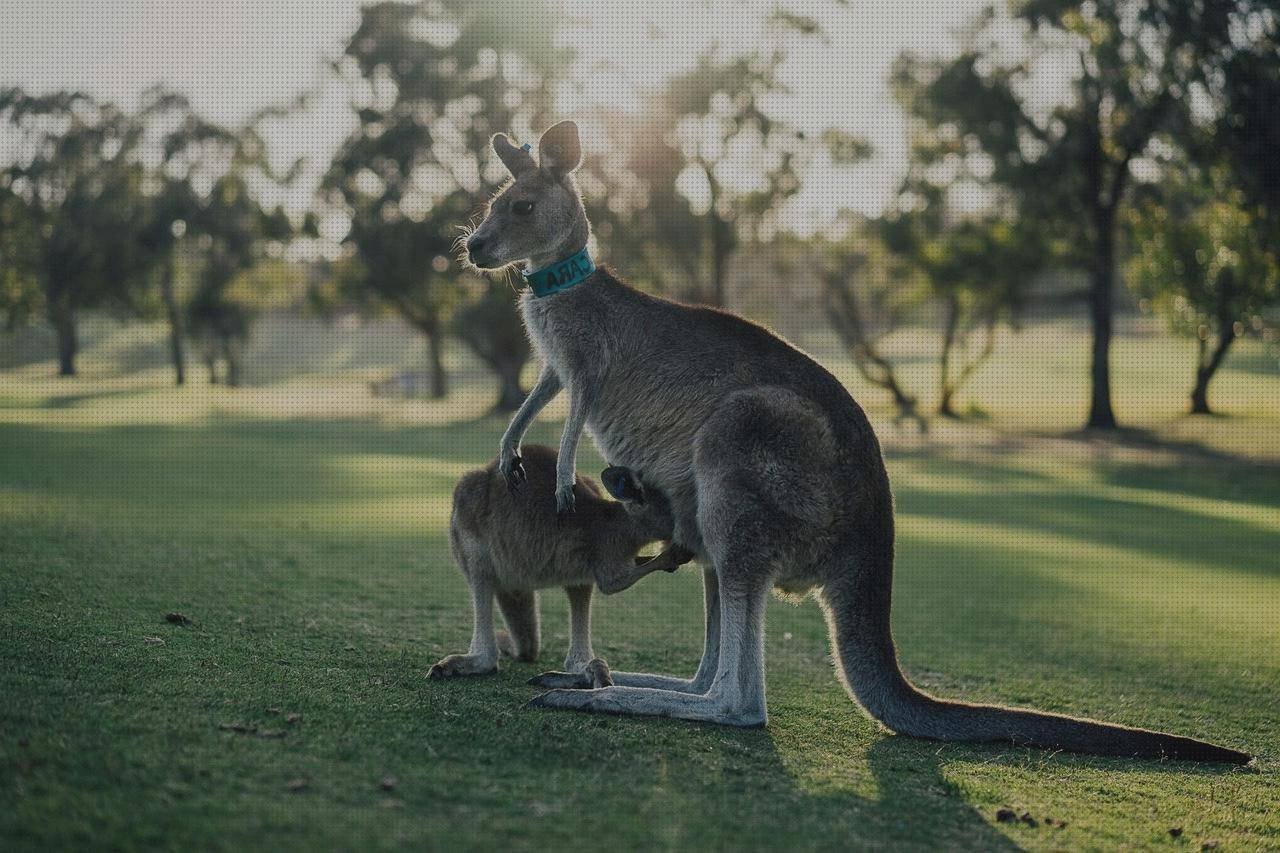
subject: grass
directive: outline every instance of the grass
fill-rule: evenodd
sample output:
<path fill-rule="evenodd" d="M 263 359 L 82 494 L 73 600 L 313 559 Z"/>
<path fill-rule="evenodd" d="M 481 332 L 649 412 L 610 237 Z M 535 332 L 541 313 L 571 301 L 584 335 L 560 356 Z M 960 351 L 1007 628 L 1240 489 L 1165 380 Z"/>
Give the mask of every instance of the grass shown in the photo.
<path fill-rule="evenodd" d="M 436 658 L 465 648 L 470 630 L 466 589 L 447 552 L 448 494 L 458 474 L 488 459 L 503 427 L 472 388 L 446 404 L 371 400 L 351 375 L 303 376 L 256 389 L 165 388 L 159 373 L 53 382 L 32 366 L 0 375 L 0 839 L 6 849 L 80 847 L 335 848 L 796 848 L 1099 849 L 1144 847 L 1254 849 L 1280 846 L 1280 475 L 1273 453 L 1280 409 L 1267 406 L 1280 381 L 1269 362 L 1227 370 L 1223 398 L 1233 417 L 1182 422 L 1178 382 L 1158 394 L 1142 381 L 1155 343 L 1126 338 L 1121 347 L 1121 394 L 1149 401 L 1141 442 L 1017 436 L 974 425 L 940 426 L 928 441 L 884 429 L 901 521 L 894 620 L 904 665 L 916 681 L 941 695 L 1028 705 L 1178 731 L 1254 751 L 1261 759 L 1244 769 L 1108 760 L 1009 748 L 938 744 L 886 735 L 857 711 L 833 678 L 818 608 L 772 603 L 768 617 L 769 728 L 757 731 L 523 710 L 529 675 L 557 666 L 567 643 L 566 607 L 558 593 L 544 593 L 544 656 L 536 665 L 508 664 L 496 677 L 441 684 L 422 677 Z M 700 653 L 701 598 L 695 573 L 683 571 L 597 602 L 597 650 L 619 668 L 691 673 Z M 1032 336 L 980 378 L 993 424 L 1062 433 L 1074 420 L 1018 415 L 1025 402 L 1058 397 L 1044 385 L 1056 336 Z M 996 822 L 1002 807 L 1033 814 L 1039 825 Z M 1015 360 L 1028 366 L 1019 386 L 998 382 Z M 557 426 L 553 412 L 530 440 L 553 441 Z M 582 470 L 599 471 L 601 460 L 584 452 Z M 170 611 L 190 617 L 189 626 L 164 621 Z"/>

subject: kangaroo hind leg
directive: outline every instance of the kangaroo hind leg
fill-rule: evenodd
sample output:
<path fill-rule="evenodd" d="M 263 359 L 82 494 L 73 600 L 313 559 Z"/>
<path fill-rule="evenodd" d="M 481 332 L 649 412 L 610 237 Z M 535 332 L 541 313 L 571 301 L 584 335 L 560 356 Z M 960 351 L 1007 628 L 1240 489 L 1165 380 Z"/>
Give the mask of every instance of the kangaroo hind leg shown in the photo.
<path fill-rule="evenodd" d="M 529 591 L 504 591 L 497 593 L 497 599 L 509 632 L 507 636 L 502 637 L 505 652 L 519 661 L 530 662 L 537 659 L 540 647 L 540 622 L 537 593 Z"/>

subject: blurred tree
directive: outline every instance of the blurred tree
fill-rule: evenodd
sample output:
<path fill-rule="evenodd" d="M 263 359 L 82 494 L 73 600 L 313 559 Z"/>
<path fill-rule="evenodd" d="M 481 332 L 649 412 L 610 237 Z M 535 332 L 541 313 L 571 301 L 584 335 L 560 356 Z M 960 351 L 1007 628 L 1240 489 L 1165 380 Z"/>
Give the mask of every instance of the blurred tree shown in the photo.
<path fill-rule="evenodd" d="M 1250 203 L 1261 208 L 1269 241 L 1280 237 L 1280 158 L 1275 155 L 1280 149 L 1280 45 L 1280 5 L 1272 0 L 1241 0 L 1229 9 L 1228 38 L 1212 41 L 1206 47 L 1212 63 L 1222 72 L 1206 80 L 1205 90 L 1220 107 L 1200 152 L 1202 162 L 1214 163 L 1224 155 L 1232 171 L 1233 179 Z"/>
<path fill-rule="evenodd" d="M 359 285 L 425 335 L 428 341 L 431 394 L 440 398 L 447 392 L 441 343 L 449 317 L 467 296 L 466 273 L 454 258 L 459 229 L 475 212 L 475 199 L 486 181 L 496 182 L 506 175 L 489 151 L 488 139 L 497 130 L 532 139 L 534 127 L 545 123 L 552 82 L 567 56 L 554 45 L 553 17 L 543 3 L 503 0 L 433 0 L 417 3 L 381 2 L 362 8 L 360 25 L 348 43 L 337 70 L 350 82 L 360 124 L 334 157 L 323 186 L 329 203 L 351 221 L 343 239 L 358 258 Z M 518 366 L 528 357 L 527 345 L 507 333 L 519 321 L 512 300 L 495 280 L 463 321 L 461 338 L 498 372 L 503 384 L 499 402 L 507 408 L 521 396 Z"/>
<path fill-rule="evenodd" d="M 808 139 L 802 130 L 781 118 L 770 102 L 786 91 L 778 72 L 790 52 L 806 49 L 826 39 L 816 20 L 775 9 L 768 16 L 762 39 L 747 52 L 727 53 L 714 42 L 689 70 L 672 77 L 631 143 L 627 177 L 639 180 L 645 200 L 625 226 L 607 226 L 611 248 L 636 263 L 641 275 L 655 278 L 657 288 L 689 299 L 724 307 L 730 258 L 742 241 L 766 239 L 780 229 L 778 215 L 784 202 L 798 191 L 805 162 L 821 151 L 845 162 L 863 158 L 868 150 L 861 143 L 833 130 L 820 139 Z M 596 224 L 607 223 L 616 208 L 592 212 Z"/>
<path fill-rule="evenodd" d="M 32 227 L 24 233 L 40 237 L 27 258 L 38 258 L 29 269 L 31 280 L 39 281 L 44 311 L 57 336 L 59 376 L 75 375 L 78 349 L 77 320 L 82 310 L 98 307 L 130 311 L 145 283 L 146 264 L 136 237 L 136 228 L 143 215 L 143 167 L 131 158 L 138 139 L 137 127 L 114 106 L 96 103 L 82 94 L 62 92 L 43 96 L 32 96 L 17 88 L 0 90 L 0 120 L 9 125 L 16 155 L 0 174 L 0 188 L 5 194 L 6 206 L 22 204 L 26 212 L 17 218 Z M 29 308 L 33 303 L 24 296 L 19 303 Z M 10 321 L 20 316 L 10 311 Z"/>
<path fill-rule="evenodd" d="M 887 247 L 920 274 L 930 297 L 941 304 L 943 317 L 942 337 L 939 350 L 939 390 L 937 415 L 956 418 L 955 397 L 963 386 L 994 353 L 996 334 L 1001 323 L 1015 324 L 1024 302 L 1027 284 L 1044 265 L 1045 248 L 1028 221 L 991 217 L 946 224 L 937 215 L 940 204 L 909 212 L 892 213 L 877 222 Z"/>
<path fill-rule="evenodd" d="M 887 251 L 876 235 L 867 233 L 865 229 L 850 227 L 843 240 L 821 240 L 813 249 L 821 259 L 817 271 L 824 288 L 827 314 L 832 327 L 860 375 L 869 383 L 888 392 L 897 412 L 895 423 L 913 420 L 922 432 L 927 430 L 928 422 L 919 411 L 918 398 L 904 387 L 893 361 L 884 349 L 885 340 L 915 315 L 927 295 L 927 289 L 918 270 L 898 255 Z"/>
<path fill-rule="evenodd" d="M 1113 333 L 1117 220 L 1130 180 L 1130 166 L 1178 112 L 1192 109 L 1191 86 L 1211 77 L 1219 47 L 1228 41 L 1233 4 L 1188 4 L 1171 0 L 1031 0 L 1011 4 L 1007 15 L 992 6 L 962 35 L 960 56 L 945 62 L 900 61 L 894 79 L 912 115 L 939 129 L 935 160 L 938 168 L 952 168 L 960 159 L 980 159 L 988 183 L 1017 195 L 1019 214 L 1039 219 L 1058 239 L 1060 259 L 1090 271 L 1089 307 L 1093 330 L 1089 427 L 1115 427 L 1110 376 L 1110 346 Z"/>
<path fill-rule="evenodd" d="M 23 326 L 43 310 L 43 295 L 40 282 L 41 238 L 38 224 L 27 202 L 6 186 L 0 185 L 0 312 L 5 328 L 11 330 Z"/>
<path fill-rule="evenodd" d="M 1234 342 L 1243 334 L 1264 330 L 1264 309 L 1280 304 L 1280 258 L 1267 248 L 1259 210 L 1246 202 L 1243 192 L 1229 184 L 1227 169 L 1192 169 L 1190 179 L 1173 173 L 1144 196 L 1128 215 L 1133 249 L 1128 270 L 1131 283 L 1167 319 L 1173 331 L 1193 337 L 1197 343 L 1197 364 L 1190 406 L 1192 414 L 1210 414 L 1207 389 Z"/>
<path fill-rule="evenodd" d="M 455 333 L 494 373 L 500 380 L 499 396 L 494 411 L 507 412 L 518 409 L 526 395 L 520 383 L 521 371 L 530 354 L 530 348 L 522 321 L 517 311 L 511 310 L 516 297 L 511 288 L 500 282 L 489 282 L 478 299 L 470 300 L 458 310 L 453 319 L 452 327 Z"/>
<path fill-rule="evenodd" d="M 138 237 L 157 282 L 162 308 L 169 327 L 170 356 L 178 386 L 185 382 L 184 319 L 175 279 L 175 256 L 179 241 L 189 234 L 191 223 L 200 221 L 201 199 L 196 185 L 213 181 L 218 173 L 232 168 L 243 169 L 248 160 L 261 159 L 261 146 L 251 133 L 244 137 L 201 119 L 183 96 L 156 86 L 144 93 L 139 110 L 133 115 L 143 139 L 140 157 L 149 170 L 147 202 Z"/>
<path fill-rule="evenodd" d="M 250 194 L 247 175 L 234 169 L 217 179 L 208 195 L 190 215 L 189 228 L 197 234 L 197 244 L 201 259 L 195 290 L 188 307 L 188 327 L 204 347 L 204 360 L 209 369 L 211 382 L 218 382 L 217 365 L 220 360 L 225 366 L 223 381 L 232 388 L 241 382 L 240 350 L 247 339 L 259 302 L 265 295 L 267 287 L 232 289 L 239 279 L 269 256 L 279 255 L 282 245 L 293 233 L 291 223 L 282 209 L 267 210 Z"/>

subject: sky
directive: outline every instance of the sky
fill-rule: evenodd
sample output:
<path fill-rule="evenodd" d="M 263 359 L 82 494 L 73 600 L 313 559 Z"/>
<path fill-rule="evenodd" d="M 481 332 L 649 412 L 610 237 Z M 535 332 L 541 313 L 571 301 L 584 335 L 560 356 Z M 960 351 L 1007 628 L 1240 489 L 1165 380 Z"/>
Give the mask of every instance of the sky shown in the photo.
<path fill-rule="evenodd" d="M 341 93 L 323 87 L 326 59 L 337 56 L 359 19 L 359 2 L 343 0 L 0 0 L 0 86 L 20 85 L 37 92 L 69 88 L 127 106 L 147 87 L 160 81 L 187 95 L 206 118 L 234 125 L 264 106 L 289 103 L 301 92 L 319 87 L 321 93 L 306 113 L 273 129 L 267 136 L 278 164 L 308 156 L 317 170 L 355 123 Z M 787 116 L 811 131 L 834 125 L 865 138 L 875 149 L 871 160 L 855 168 L 818 174 L 806 184 L 794 208 L 818 220 L 843 207 L 872 215 L 883 206 L 900 179 L 906 160 L 903 118 L 887 91 L 886 77 L 892 61 L 904 49 L 928 54 L 948 48 L 950 32 L 983 6 L 987 0 L 851 0 L 844 6 L 822 0 L 796 0 L 791 4 L 823 20 L 831 46 L 820 53 L 794 54 L 782 72 L 793 93 L 786 106 Z M 599 79 L 587 96 L 616 99 L 622 90 L 654 86 L 712 39 L 730 45 L 755 39 L 759 17 L 768 4 L 757 2 L 713 2 L 698 11 L 682 0 L 560 0 L 565 22 L 563 38 L 585 55 L 606 55 L 620 66 L 620 79 Z"/>

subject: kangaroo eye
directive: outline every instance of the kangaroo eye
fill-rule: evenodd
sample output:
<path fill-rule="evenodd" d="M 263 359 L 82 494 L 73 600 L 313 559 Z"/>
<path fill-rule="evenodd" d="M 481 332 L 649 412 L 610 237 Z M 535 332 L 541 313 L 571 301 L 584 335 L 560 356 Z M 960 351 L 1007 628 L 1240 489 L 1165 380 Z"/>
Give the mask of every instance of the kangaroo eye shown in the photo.
<path fill-rule="evenodd" d="M 531 213 L 534 207 L 534 202 L 525 200 L 515 202 L 512 206 L 512 211 L 514 214 L 523 216 Z"/>

